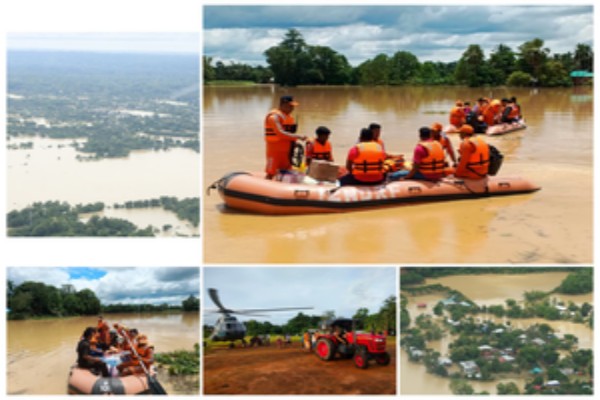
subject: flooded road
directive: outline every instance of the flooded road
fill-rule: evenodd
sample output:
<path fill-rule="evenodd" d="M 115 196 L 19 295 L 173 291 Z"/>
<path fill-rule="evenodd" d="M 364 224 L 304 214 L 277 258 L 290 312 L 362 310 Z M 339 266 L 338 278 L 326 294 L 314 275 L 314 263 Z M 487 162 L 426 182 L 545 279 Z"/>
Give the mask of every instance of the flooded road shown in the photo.
<path fill-rule="evenodd" d="M 459 291 L 479 305 L 505 305 L 506 299 L 513 299 L 520 303 L 523 299 L 523 293 L 527 291 L 550 291 L 557 287 L 568 274 L 567 272 L 544 272 L 532 274 L 493 274 L 448 276 L 426 280 L 425 284 L 440 284 Z M 427 372 L 424 364 L 411 362 L 403 349 L 401 353 L 401 394 L 452 394 L 449 386 L 450 380 Z M 547 324 L 559 335 L 571 334 L 578 336 L 578 349 L 594 349 L 594 334 L 587 324 L 564 321 L 552 321 L 539 318 L 524 318 L 520 319 L 498 318 L 490 314 L 480 314 L 476 317 L 500 323 L 509 321 L 514 328 L 523 329 L 536 324 Z M 446 294 L 440 292 L 415 296 L 404 293 L 408 300 L 407 308 L 413 325 L 416 317 L 421 314 L 433 314 L 432 310 L 438 301 L 448 298 Z M 501 383 L 515 382 L 521 391 L 527 381 L 524 377 L 515 375 L 486 382 L 472 380 L 468 383 L 478 392 L 485 391 L 496 395 L 496 384 Z M 586 302 L 594 305 L 593 293 L 578 295 L 551 294 L 550 298 L 568 303 L 570 300 L 579 306 Z M 428 342 L 427 347 L 438 351 L 444 356 L 448 355 L 449 344 L 456 338 L 446 333 L 440 340 Z M 418 303 L 425 303 L 427 307 L 417 307 Z"/>
<path fill-rule="evenodd" d="M 199 197 L 200 189 L 199 154 L 191 150 L 175 148 L 164 151 L 134 151 L 128 157 L 104 159 L 93 161 L 78 161 L 77 156 L 84 157 L 85 153 L 76 152 L 71 145 L 73 139 L 54 139 L 35 137 L 11 138 L 6 142 L 10 145 L 32 142 L 34 148 L 7 150 L 7 211 L 22 209 L 35 202 L 56 201 L 66 201 L 72 205 L 103 202 L 107 207 L 101 216 L 126 219 L 142 228 L 151 225 L 159 229 L 164 225 L 172 225 L 173 229 L 167 232 L 161 232 L 162 235 L 199 235 L 199 229 L 188 222 L 180 220 L 172 213 L 161 208 L 145 209 L 112 209 L 113 204 L 136 200 L 144 200 L 168 196 L 172 196 L 180 198 Z"/>
<path fill-rule="evenodd" d="M 359 130 L 374 121 L 383 125 L 382 135 L 388 152 L 406 154 L 410 159 L 417 140 L 417 129 L 437 121 L 446 124 L 448 112 L 458 98 L 472 101 L 482 96 L 505 97 L 516 96 L 521 105 L 529 129 L 502 136 L 487 139 L 504 153 L 505 159 L 500 176 L 524 176 L 542 187 L 540 192 L 527 195 L 439 203 L 342 214 L 275 217 L 256 216 L 223 210 L 221 199 L 215 191 L 204 199 L 205 262 L 296 263 L 584 263 L 592 261 L 592 147 L 593 105 L 591 88 L 545 89 L 477 89 L 449 87 L 302 87 L 289 90 L 301 104 L 295 111 L 300 133 L 313 137 L 316 126 L 324 125 L 330 128 L 334 157 L 337 163 L 344 164 L 347 151 L 356 141 Z M 263 118 L 284 92 L 269 86 L 251 87 L 204 87 L 203 126 L 204 180 L 205 187 L 231 171 L 263 171 L 264 165 Z M 458 147 L 459 137 L 451 135 L 454 148 Z"/>
<path fill-rule="evenodd" d="M 97 319 L 93 317 L 75 317 L 59 319 L 12 321 L 7 321 L 7 394 L 66 394 L 69 369 L 76 361 L 76 347 L 81 334 L 87 326 L 96 326 Z M 194 343 L 199 343 L 199 317 L 198 313 L 166 314 L 105 314 L 109 323 L 119 322 L 129 327 L 135 327 L 142 333 L 147 334 L 157 353 L 166 352 L 182 349 L 192 351 Z M 168 393 L 179 394 L 197 394 L 198 378 L 174 378 L 165 373 L 160 373 L 158 379 Z"/>

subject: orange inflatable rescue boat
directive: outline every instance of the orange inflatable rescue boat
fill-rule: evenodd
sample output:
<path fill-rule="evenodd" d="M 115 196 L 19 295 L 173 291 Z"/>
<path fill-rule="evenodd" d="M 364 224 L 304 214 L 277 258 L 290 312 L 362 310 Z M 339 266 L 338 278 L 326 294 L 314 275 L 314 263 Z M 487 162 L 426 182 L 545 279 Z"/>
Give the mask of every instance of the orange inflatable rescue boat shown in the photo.
<path fill-rule="evenodd" d="M 394 181 L 380 185 L 370 186 L 336 186 L 332 184 L 318 184 L 288 183 L 264 179 L 264 174 L 241 172 L 234 172 L 226 175 L 208 188 L 218 190 L 227 207 L 252 213 L 276 215 L 345 212 L 393 206 L 426 203 L 440 201 L 455 200 L 529 193 L 537 191 L 540 187 L 523 178 L 490 176 L 483 179 L 475 180 L 447 177 L 437 182 L 412 180 Z"/>
<path fill-rule="evenodd" d="M 103 377 L 100 375 L 96 375 L 88 369 L 80 368 L 76 365 L 73 365 L 70 370 L 68 382 L 68 394 L 101 395 L 129 395 L 152 394 L 147 378 L 145 374 L 141 374 L 118 377 Z M 155 370 L 151 368 L 151 373 L 156 374 Z"/>
<path fill-rule="evenodd" d="M 502 123 L 490 126 L 486 130 L 485 134 L 490 136 L 501 135 L 525 129 L 528 127 L 522 120 L 521 121 L 510 123 Z M 459 128 L 453 125 L 447 125 L 443 130 L 444 133 L 459 133 Z"/>

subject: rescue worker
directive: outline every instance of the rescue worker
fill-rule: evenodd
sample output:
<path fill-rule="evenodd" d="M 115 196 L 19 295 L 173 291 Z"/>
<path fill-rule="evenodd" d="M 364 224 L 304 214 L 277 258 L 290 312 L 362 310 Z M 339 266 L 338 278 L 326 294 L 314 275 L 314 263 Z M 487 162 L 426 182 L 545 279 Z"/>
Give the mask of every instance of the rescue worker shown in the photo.
<path fill-rule="evenodd" d="M 444 150 L 440 142 L 433 140 L 430 129 L 426 127 L 419 128 L 419 136 L 420 140 L 415 147 L 413 155 L 413 165 L 411 171 L 398 171 L 390 175 L 391 180 L 398 180 L 411 179 L 420 180 L 437 181 L 444 177 L 444 171 L 446 164 Z"/>
<path fill-rule="evenodd" d="M 367 128 L 363 128 L 360 133 L 359 142 L 349 150 L 346 162 L 346 168 L 350 172 L 340 178 L 340 185 L 373 185 L 383 183 L 385 179 L 386 168 L 384 164 L 385 160 L 385 152 L 379 144 L 373 141 L 373 132 Z"/>
<path fill-rule="evenodd" d="M 452 108 L 449 115 L 449 123 L 457 128 L 459 128 L 466 122 L 466 118 L 464 110 L 464 103 L 460 100 L 455 101 L 455 107 Z"/>
<path fill-rule="evenodd" d="M 304 335 L 303 336 L 304 349 L 308 351 L 312 350 L 311 349 L 311 335 L 309 331 L 305 331 Z"/>
<path fill-rule="evenodd" d="M 377 142 L 381 146 L 385 153 L 386 160 L 385 165 L 386 170 L 391 172 L 400 170 L 404 168 L 404 156 L 401 154 L 390 154 L 385 151 L 385 146 L 384 142 L 381 137 L 381 125 L 377 123 L 371 123 L 368 128 L 370 130 L 373 132 L 373 141 Z"/>
<path fill-rule="evenodd" d="M 518 122 L 520 118 L 520 112 L 518 107 L 512 99 L 511 100 L 505 99 L 506 101 L 506 106 L 502 114 L 502 122 L 507 123 L 511 123 Z"/>
<path fill-rule="evenodd" d="M 316 130 L 316 138 L 312 140 L 307 142 L 306 149 L 306 163 L 309 167 L 313 159 L 318 160 L 323 160 L 333 162 L 332 149 L 331 143 L 329 142 L 329 138 L 331 131 L 327 127 L 323 126 L 319 126 Z"/>
<path fill-rule="evenodd" d="M 452 144 L 450 140 L 445 133 L 441 132 L 443 128 L 441 124 L 436 122 L 437 123 L 432 124 L 430 128 L 431 132 L 431 136 L 433 140 L 438 141 L 442 146 L 446 153 L 452 161 L 454 167 L 456 168 L 457 162 L 454 150 Z"/>
<path fill-rule="evenodd" d="M 370 130 L 373 132 L 373 141 L 374 141 L 380 145 L 384 150 L 385 152 L 385 146 L 383 141 L 381 138 L 381 125 L 377 123 L 371 123 L 368 128 Z"/>
<path fill-rule="evenodd" d="M 461 178 L 478 179 L 486 178 L 488 171 L 490 158 L 489 157 L 489 147 L 479 135 L 475 136 L 473 128 L 469 125 L 464 125 L 460 130 L 461 143 L 459 151 L 460 155 L 460 159 L 454 175 Z"/>
<path fill-rule="evenodd" d="M 484 108 L 482 114 L 483 120 L 487 125 L 489 127 L 500 122 L 501 116 L 501 101 L 496 99 L 489 102 L 488 106 Z"/>
<path fill-rule="evenodd" d="M 291 155 L 295 144 L 297 140 L 306 140 L 306 137 L 296 134 L 297 125 L 294 118 L 291 114 L 295 107 L 300 104 L 293 100 L 293 96 L 282 96 L 279 103 L 279 107 L 270 111 L 266 116 L 264 126 L 265 130 L 266 152 L 266 179 L 273 179 L 279 170 L 290 170 L 292 166 L 291 159 Z"/>
<path fill-rule="evenodd" d="M 99 334 L 98 341 L 98 346 L 104 350 L 108 349 L 111 346 L 110 328 L 108 324 L 104 320 L 102 315 L 99 315 L 98 318 L 97 329 Z"/>
<path fill-rule="evenodd" d="M 143 334 L 138 336 L 137 344 L 135 347 L 135 351 L 131 360 L 121 363 L 117 367 L 121 376 L 125 376 L 144 373 L 144 369 L 141 365 L 142 362 L 147 370 L 154 362 L 154 346 L 150 345 L 146 335 Z"/>
<path fill-rule="evenodd" d="M 82 337 L 77 346 L 76 353 L 77 351 L 77 364 L 79 368 L 89 369 L 101 373 L 103 377 L 109 377 L 110 375 L 106 363 L 98 356 L 92 356 L 92 347 L 91 342 L 94 336 L 97 332 L 97 328 L 89 327 L 84 330 Z"/>

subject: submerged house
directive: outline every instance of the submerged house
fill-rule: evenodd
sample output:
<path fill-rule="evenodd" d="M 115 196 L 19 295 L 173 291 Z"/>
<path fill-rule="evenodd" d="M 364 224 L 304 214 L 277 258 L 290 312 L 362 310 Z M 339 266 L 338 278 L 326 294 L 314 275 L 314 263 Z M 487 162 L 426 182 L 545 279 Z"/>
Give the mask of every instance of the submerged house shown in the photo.
<path fill-rule="evenodd" d="M 593 73 L 588 71 L 580 70 L 575 70 L 570 73 L 570 77 L 574 85 L 583 85 L 590 84 L 593 78 Z"/>

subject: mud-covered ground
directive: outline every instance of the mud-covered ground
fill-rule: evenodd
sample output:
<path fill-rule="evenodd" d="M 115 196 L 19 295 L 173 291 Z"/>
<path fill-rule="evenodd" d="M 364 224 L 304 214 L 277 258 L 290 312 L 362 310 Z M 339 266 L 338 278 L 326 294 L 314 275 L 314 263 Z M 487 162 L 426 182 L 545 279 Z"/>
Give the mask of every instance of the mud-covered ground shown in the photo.
<path fill-rule="evenodd" d="M 388 351 L 392 357 L 389 366 L 379 366 L 371 359 L 368 369 L 357 369 L 351 359 L 345 360 L 338 357 L 329 362 L 321 361 L 313 352 L 307 352 L 296 345 L 292 347 L 280 348 L 276 346 L 262 347 L 206 350 L 204 356 L 204 376 L 203 385 L 205 394 L 396 394 L 396 345 L 388 342 Z"/>

